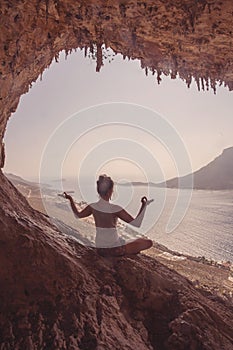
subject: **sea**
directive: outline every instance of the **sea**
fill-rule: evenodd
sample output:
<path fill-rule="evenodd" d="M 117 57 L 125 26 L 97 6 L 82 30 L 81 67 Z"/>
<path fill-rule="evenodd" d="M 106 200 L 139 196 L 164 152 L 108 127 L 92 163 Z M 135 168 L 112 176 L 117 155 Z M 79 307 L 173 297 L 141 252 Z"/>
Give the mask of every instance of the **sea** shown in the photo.
<path fill-rule="evenodd" d="M 143 222 L 142 227 L 137 230 L 131 226 L 122 222 L 119 225 L 119 234 L 128 239 L 146 236 L 174 251 L 185 254 L 198 257 L 204 257 L 208 259 L 221 262 L 225 262 L 229 261 L 233 264 L 233 191 L 221 191 L 173 189 L 160 188 L 147 184 L 132 185 L 118 183 L 114 187 L 114 191 L 112 201 L 124 207 L 132 216 L 136 216 L 141 204 L 141 197 L 145 195 L 149 199 L 154 200 L 147 208 Z M 42 194 L 44 203 L 48 214 L 64 233 L 71 235 L 78 240 L 83 237 L 83 242 L 90 242 L 94 245 L 95 232 L 94 221 L 90 218 L 77 220 L 72 213 L 68 201 L 58 195 L 65 191 L 70 191 L 76 202 L 82 208 L 88 203 L 94 202 L 98 200 L 95 185 L 88 183 L 82 183 L 80 187 L 74 179 L 63 180 L 62 183 L 55 180 L 46 180 L 46 186 L 43 186 Z M 176 217 L 174 226 L 168 230 L 168 223 L 172 216 L 176 211 L 179 221 Z M 75 234 L 79 231 L 79 235 Z M 176 202 L 178 207 L 175 207 Z"/>

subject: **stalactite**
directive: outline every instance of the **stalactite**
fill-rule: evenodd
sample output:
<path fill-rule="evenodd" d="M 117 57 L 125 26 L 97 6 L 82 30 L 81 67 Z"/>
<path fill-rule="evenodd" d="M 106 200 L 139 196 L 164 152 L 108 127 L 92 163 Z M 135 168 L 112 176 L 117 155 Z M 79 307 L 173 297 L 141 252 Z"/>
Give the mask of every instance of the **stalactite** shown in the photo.
<path fill-rule="evenodd" d="M 90 43 L 90 53 L 93 54 L 94 54 L 94 44 L 92 43 Z"/>
<path fill-rule="evenodd" d="M 54 56 L 56 63 L 60 62 L 59 61 L 59 53 L 56 53 Z"/>
<path fill-rule="evenodd" d="M 185 78 L 185 81 L 188 88 L 190 88 L 192 81 L 192 76 L 191 75 L 187 75 Z"/>
<path fill-rule="evenodd" d="M 87 57 L 88 48 L 87 45 L 85 45 L 84 50 L 84 56 Z"/>
<path fill-rule="evenodd" d="M 212 90 L 213 89 L 215 95 L 216 93 L 216 87 L 217 83 L 215 79 L 211 79 L 210 81 L 211 85 Z"/>
<path fill-rule="evenodd" d="M 161 75 L 162 74 L 161 70 L 157 70 L 157 81 L 159 85 L 162 80 Z"/>
<path fill-rule="evenodd" d="M 65 49 L 65 60 L 67 60 L 68 55 L 72 53 L 72 49 Z"/>
<path fill-rule="evenodd" d="M 176 70 L 172 70 L 170 75 L 171 77 L 171 79 L 176 79 L 177 75 L 177 71 Z"/>
<path fill-rule="evenodd" d="M 199 77 L 195 77 L 196 84 L 198 89 L 199 92 L 200 90 L 200 78 Z"/>
<path fill-rule="evenodd" d="M 205 91 L 204 79 L 205 78 L 201 77 L 201 82 L 202 90 Z"/>
<path fill-rule="evenodd" d="M 103 59 L 102 44 L 98 43 L 97 44 L 97 52 L 96 57 L 97 59 L 96 72 L 99 72 L 100 70 L 103 65 Z"/>

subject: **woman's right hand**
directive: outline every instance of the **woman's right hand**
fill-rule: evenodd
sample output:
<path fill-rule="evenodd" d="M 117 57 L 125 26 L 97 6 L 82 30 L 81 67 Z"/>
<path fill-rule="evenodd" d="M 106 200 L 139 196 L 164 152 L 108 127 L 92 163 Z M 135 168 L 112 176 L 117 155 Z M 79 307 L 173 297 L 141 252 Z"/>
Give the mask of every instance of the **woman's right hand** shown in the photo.
<path fill-rule="evenodd" d="M 73 200 L 72 199 L 71 195 L 70 195 L 65 192 L 63 192 L 64 197 L 69 200 Z"/>

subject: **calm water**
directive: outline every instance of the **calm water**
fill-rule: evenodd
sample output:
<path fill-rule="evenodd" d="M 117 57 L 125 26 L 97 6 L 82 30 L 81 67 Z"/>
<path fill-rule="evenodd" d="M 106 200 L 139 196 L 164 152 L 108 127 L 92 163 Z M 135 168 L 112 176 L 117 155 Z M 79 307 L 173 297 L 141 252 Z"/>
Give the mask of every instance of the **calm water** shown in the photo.
<path fill-rule="evenodd" d="M 208 258 L 216 260 L 233 261 L 233 191 L 198 191 L 194 190 L 192 196 L 191 203 L 185 216 L 181 223 L 175 230 L 175 231 L 169 234 L 164 233 L 163 227 L 166 221 L 166 208 L 157 224 L 150 232 L 150 237 L 170 248 L 170 249 L 196 256 L 204 256 Z M 171 192 L 176 192 L 173 190 L 168 190 L 168 202 L 172 196 Z"/>
<path fill-rule="evenodd" d="M 113 201 L 120 204 L 126 208 L 132 215 L 136 215 L 140 205 L 140 199 L 142 195 L 146 195 L 150 198 L 156 199 L 148 208 L 144 220 L 142 228 L 136 233 L 124 226 L 120 228 L 124 235 L 131 237 L 137 234 L 145 234 L 152 239 L 164 245 L 173 250 L 196 256 L 202 256 L 219 261 L 229 261 L 233 262 L 233 191 L 207 191 L 193 190 L 190 204 L 182 221 L 175 230 L 170 233 L 166 233 L 166 227 L 176 200 L 178 191 L 174 189 L 169 189 L 149 188 L 146 186 L 121 186 L 117 185 L 115 191 Z M 57 196 L 58 190 L 46 199 L 46 203 L 52 208 L 52 215 L 60 220 L 73 227 L 86 237 L 89 233 L 93 241 L 95 232 L 91 220 L 83 221 L 75 219 L 72 214 L 66 200 Z M 73 181 L 67 181 L 63 184 L 65 190 L 75 189 L 74 196 L 77 202 L 83 199 L 89 202 L 96 201 L 98 198 L 94 187 L 87 186 L 82 188 L 82 195 L 79 189 L 75 188 Z M 51 182 L 53 188 L 57 188 L 57 183 Z"/>

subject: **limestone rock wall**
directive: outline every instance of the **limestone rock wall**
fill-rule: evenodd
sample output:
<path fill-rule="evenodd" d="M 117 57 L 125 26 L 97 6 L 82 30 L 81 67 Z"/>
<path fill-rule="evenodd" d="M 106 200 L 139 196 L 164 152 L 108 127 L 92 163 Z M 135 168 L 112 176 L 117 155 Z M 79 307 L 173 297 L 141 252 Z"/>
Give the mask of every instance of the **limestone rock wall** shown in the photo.
<path fill-rule="evenodd" d="M 119 259 L 102 259 L 93 251 L 69 240 L 50 224 L 48 218 L 31 208 L 26 200 L 0 172 L 0 345 L 1 350 L 18 349 L 87 349 L 158 349 L 233 350 L 232 307 L 221 300 L 217 300 L 211 295 L 207 297 L 198 292 L 188 281 L 154 260 L 143 256 Z M 53 58 L 58 58 L 60 50 L 66 50 L 67 54 L 73 49 L 79 47 L 89 49 L 97 59 L 97 72 L 104 62 L 102 43 L 125 56 L 141 59 L 142 67 L 155 73 L 159 82 L 162 71 L 174 78 L 178 75 L 190 85 L 192 76 L 204 89 L 210 85 L 215 89 L 216 81 L 221 81 L 233 90 L 232 51 L 232 19 L 233 7 L 232 0 L 217 1 L 193 0 L 108 1 L 102 0 L 85 1 L 63 0 L 0 0 L 0 138 L 1 146 L 8 117 L 16 110 L 20 96 L 28 91 L 31 83 L 37 79 L 50 64 Z M 4 146 L 0 148 L 0 165 L 4 165 Z"/>

